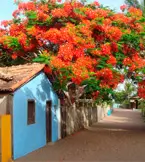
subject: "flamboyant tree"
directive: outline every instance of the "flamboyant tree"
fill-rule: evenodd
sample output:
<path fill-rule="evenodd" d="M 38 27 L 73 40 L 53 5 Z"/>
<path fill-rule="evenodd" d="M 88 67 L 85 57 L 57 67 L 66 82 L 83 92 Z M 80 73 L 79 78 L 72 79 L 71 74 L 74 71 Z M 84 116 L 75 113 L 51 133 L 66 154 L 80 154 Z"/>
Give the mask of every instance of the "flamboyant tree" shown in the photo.
<path fill-rule="evenodd" d="M 125 2 L 129 7 L 134 6 L 132 7 L 140 8 L 141 6 L 138 0 L 125 0 Z"/>
<path fill-rule="evenodd" d="M 46 64 L 45 72 L 50 75 L 53 81 L 53 84 L 56 90 L 62 90 L 66 91 L 69 85 L 73 83 L 78 87 L 77 94 L 77 98 L 81 95 L 83 90 L 85 87 L 86 92 L 95 99 L 100 99 L 107 100 L 115 87 L 122 82 L 126 76 L 136 80 L 142 80 L 145 71 L 144 67 L 145 63 L 144 56 L 145 19 L 142 15 L 142 10 L 132 7 L 126 9 L 126 5 L 121 7 L 122 10 L 128 10 L 124 13 L 116 13 L 112 10 L 104 7 L 97 2 L 91 4 L 87 4 L 75 1 L 67 1 L 60 4 L 60 0 L 57 1 L 53 0 L 32 0 L 28 2 L 18 2 L 18 8 L 13 13 L 13 19 L 9 21 L 2 21 L 0 32 L 0 56 L 3 64 L 9 65 L 10 63 L 14 64 L 34 61 Z M 143 93 L 139 92 L 140 97 L 144 97 Z"/>

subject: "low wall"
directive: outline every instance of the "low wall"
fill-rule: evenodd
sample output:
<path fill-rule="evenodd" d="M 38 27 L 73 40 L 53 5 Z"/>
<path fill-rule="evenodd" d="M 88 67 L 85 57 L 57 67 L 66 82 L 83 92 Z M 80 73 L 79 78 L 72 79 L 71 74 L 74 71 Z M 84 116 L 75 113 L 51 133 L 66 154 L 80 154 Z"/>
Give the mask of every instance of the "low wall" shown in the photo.
<path fill-rule="evenodd" d="M 106 116 L 111 114 L 111 110 L 110 106 L 106 105 L 97 105 L 90 100 L 85 100 L 85 103 L 84 100 L 80 100 L 80 101 L 75 107 L 75 105 L 72 107 L 68 107 L 66 111 L 66 135 L 69 135 L 82 129 L 83 128 L 90 126 L 95 123 L 100 121 L 101 120 Z"/>

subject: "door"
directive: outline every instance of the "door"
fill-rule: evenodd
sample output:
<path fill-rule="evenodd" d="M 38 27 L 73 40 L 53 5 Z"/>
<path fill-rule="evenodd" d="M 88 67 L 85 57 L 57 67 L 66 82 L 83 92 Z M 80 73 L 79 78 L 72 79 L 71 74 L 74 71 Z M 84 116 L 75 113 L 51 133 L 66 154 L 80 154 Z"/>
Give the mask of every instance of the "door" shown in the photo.
<path fill-rule="evenodd" d="M 52 110 L 51 112 L 52 102 L 51 101 L 47 101 L 46 104 L 46 135 L 47 143 L 50 142 L 51 142 L 52 134 Z"/>

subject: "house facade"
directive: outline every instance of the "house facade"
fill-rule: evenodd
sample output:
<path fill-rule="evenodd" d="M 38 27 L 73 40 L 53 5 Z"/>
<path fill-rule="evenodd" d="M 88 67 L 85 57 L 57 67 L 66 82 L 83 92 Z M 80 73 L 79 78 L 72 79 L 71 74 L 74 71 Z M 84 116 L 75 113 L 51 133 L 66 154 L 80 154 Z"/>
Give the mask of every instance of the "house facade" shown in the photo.
<path fill-rule="evenodd" d="M 61 130 L 60 115 L 60 109 L 59 100 L 56 93 L 54 92 L 51 84 L 48 79 L 45 75 L 42 70 L 43 70 L 44 65 L 38 64 L 28 64 L 24 65 L 16 66 L 11 67 L 8 71 L 11 76 L 12 74 L 12 79 L 9 81 L 5 81 L 7 80 L 1 78 L 0 86 L 1 100 L 3 100 L 0 105 L 0 114 L 11 114 L 11 121 L 12 149 L 12 153 L 13 159 L 19 158 L 27 154 L 44 146 L 49 142 L 54 142 L 60 139 Z M 0 68 L 0 72 L 2 69 L 4 72 L 4 69 Z"/>

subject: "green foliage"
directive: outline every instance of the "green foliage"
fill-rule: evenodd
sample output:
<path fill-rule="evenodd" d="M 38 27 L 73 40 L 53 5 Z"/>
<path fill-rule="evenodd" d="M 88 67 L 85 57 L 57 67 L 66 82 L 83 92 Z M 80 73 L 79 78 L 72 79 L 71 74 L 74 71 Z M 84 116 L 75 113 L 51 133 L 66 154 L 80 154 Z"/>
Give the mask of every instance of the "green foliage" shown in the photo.
<path fill-rule="evenodd" d="M 27 18 L 31 20 L 38 18 L 37 17 L 37 13 L 34 11 L 27 11 L 26 14 Z"/>
<path fill-rule="evenodd" d="M 75 11 L 74 12 L 81 15 L 85 16 L 85 13 L 78 8 L 77 8 L 73 10 Z"/>
<path fill-rule="evenodd" d="M 41 54 L 42 55 L 40 55 L 32 60 L 34 61 L 32 62 L 37 62 L 42 63 L 49 64 L 50 58 L 49 56 Z"/>
<path fill-rule="evenodd" d="M 66 84 L 65 82 L 60 82 L 60 81 L 57 77 L 53 83 L 53 86 L 54 90 L 59 91 L 57 90 L 61 90 L 59 89 L 63 90 L 67 91 Z"/>
<path fill-rule="evenodd" d="M 113 96 L 115 100 L 116 103 L 122 103 L 126 98 L 127 97 L 124 91 L 120 91 L 122 92 L 115 92 Z"/>
<path fill-rule="evenodd" d="M 21 48 L 21 46 L 18 40 L 18 38 L 9 36 L 8 40 L 4 43 L 8 45 L 8 47 L 15 49 L 13 50 L 15 51 L 22 49 Z"/>
<path fill-rule="evenodd" d="M 134 96 L 135 94 L 136 96 L 136 89 L 132 81 L 130 84 L 130 82 L 126 82 L 124 86 L 124 90 L 120 91 L 116 91 L 113 93 L 113 97 L 116 103 L 121 104 L 128 105 L 130 102 L 130 97 Z"/>
<path fill-rule="evenodd" d="M 2 67 L 16 65 L 22 64 L 26 63 L 26 60 L 24 60 L 20 58 L 19 58 L 15 60 L 14 61 L 11 57 L 11 55 L 6 55 L 8 54 L 3 53 L 3 55 L 0 55 L 0 67 Z"/>
<path fill-rule="evenodd" d="M 145 22 L 145 17 L 143 17 L 139 20 L 137 21 L 139 22 Z"/>
<path fill-rule="evenodd" d="M 140 8 L 140 4 L 138 0 L 125 0 L 125 2 L 130 8 L 132 6 L 136 8 Z"/>
<path fill-rule="evenodd" d="M 124 54 L 120 52 L 116 52 L 115 55 L 116 58 L 118 62 L 118 64 L 122 64 L 123 59 L 124 61 L 125 55 Z"/>
<path fill-rule="evenodd" d="M 139 37 L 140 39 L 139 35 L 137 35 L 134 33 L 130 34 L 125 34 L 123 35 L 121 40 L 123 43 L 126 42 L 126 44 L 130 45 L 130 46 L 135 48 L 138 49 L 139 49 L 139 43 L 140 45 Z"/>
<path fill-rule="evenodd" d="M 140 110 L 141 108 L 142 116 L 145 117 L 145 100 L 140 100 L 139 103 L 138 107 Z"/>
<path fill-rule="evenodd" d="M 111 67 L 109 66 L 113 67 L 105 62 L 109 59 L 106 57 L 100 57 L 100 60 L 98 66 L 97 64 L 97 69 L 103 69 L 105 67 L 109 67 L 107 66 Z"/>
<path fill-rule="evenodd" d="M 100 90 L 100 86 L 99 85 L 100 81 L 98 79 L 97 81 L 95 77 L 90 77 L 90 78 L 82 82 L 84 83 L 81 84 L 86 85 L 87 85 L 86 90 L 85 88 L 86 93 L 90 93 L 95 91 L 99 91 Z"/>
<path fill-rule="evenodd" d="M 83 84 L 83 85 L 87 85 L 85 89 L 86 94 L 90 94 L 95 91 L 99 91 L 99 95 L 97 99 L 94 101 L 97 103 L 101 103 L 105 102 L 109 104 L 112 102 L 112 96 L 114 92 L 113 91 L 111 88 L 102 88 L 99 86 L 100 82 L 100 81 L 95 79 L 95 77 L 93 77 L 89 78 L 90 79 L 84 81 Z"/>

